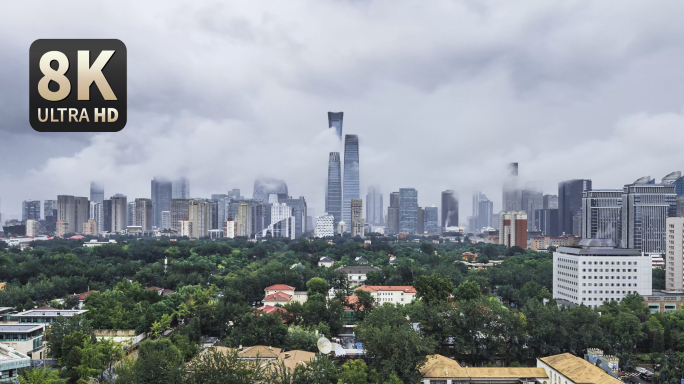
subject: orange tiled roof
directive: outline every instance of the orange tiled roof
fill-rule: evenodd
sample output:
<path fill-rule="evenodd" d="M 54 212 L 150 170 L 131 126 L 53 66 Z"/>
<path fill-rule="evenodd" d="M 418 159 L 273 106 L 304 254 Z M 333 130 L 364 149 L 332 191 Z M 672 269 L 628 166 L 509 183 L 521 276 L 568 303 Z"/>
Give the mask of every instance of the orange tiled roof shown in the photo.
<path fill-rule="evenodd" d="M 264 300 L 265 301 L 289 301 L 291 297 L 291 295 L 281 292 L 277 292 L 267 296 Z"/>
<path fill-rule="evenodd" d="M 296 288 L 283 284 L 276 284 L 266 288 L 265 290 L 293 290 Z"/>
<path fill-rule="evenodd" d="M 98 292 L 94 290 L 92 290 L 76 295 L 79 301 L 83 301 L 89 295 L 94 292 Z"/>

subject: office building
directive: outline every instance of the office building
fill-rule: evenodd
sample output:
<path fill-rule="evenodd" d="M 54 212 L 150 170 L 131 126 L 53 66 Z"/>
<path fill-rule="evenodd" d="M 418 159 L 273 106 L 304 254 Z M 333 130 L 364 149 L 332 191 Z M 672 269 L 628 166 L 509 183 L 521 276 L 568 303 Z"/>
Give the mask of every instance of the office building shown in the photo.
<path fill-rule="evenodd" d="M 675 188 L 675 194 L 679 197 L 684 196 L 684 179 L 680 171 L 676 171 L 669 174 L 665 176 L 662 180 L 662 184 L 673 185 Z"/>
<path fill-rule="evenodd" d="M 116 194 L 111 197 L 111 232 L 118 233 L 125 231 L 128 225 L 127 217 L 128 211 L 127 196 L 120 194 Z"/>
<path fill-rule="evenodd" d="M 364 230 L 363 207 L 362 199 L 352 199 L 351 204 L 351 213 L 352 211 L 351 220 L 351 236 L 354 237 L 359 236 L 364 237 Z"/>
<path fill-rule="evenodd" d="M 103 224 L 102 220 L 103 216 L 103 202 L 96 202 L 90 201 L 89 221 L 92 220 L 96 222 L 98 226 L 98 233 L 103 233 Z"/>
<path fill-rule="evenodd" d="M 45 200 L 43 204 L 43 215 L 44 219 L 43 226 L 43 232 L 47 234 L 54 234 L 56 230 L 57 214 L 57 200 Z"/>
<path fill-rule="evenodd" d="M 171 212 L 169 211 L 162 211 L 161 214 L 161 220 L 162 218 L 161 225 L 161 230 L 170 230 L 171 228 Z"/>
<path fill-rule="evenodd" d="M 592 189 L 592 181 L 587 179 L 575 179 L 564 181 L 559 183 L 558 192 L 558 220 L 559 218 L 558 231 L 562 234 L 567 234 L 577 236 L 581 236 L 580 226 L 581 222 L 582 200 L 585 192 Z"/>
<path fill-rule="evenodd" d="M 211 202 L 195 200 L 188 200 L 188 219 L 192 224 L 191 234 L 189 237 L 198 239 L 200 238 L 207 237 L 209 232 L 211 220 Z"/>
<path fill-rule="evenodd" d="M 526 211 L 527 215 L 530 220 L 528 220 L 528 232 L 537 231 L 540 229 L 535 228 L 535 221 L 531 219 L 534 218 L 535 211 L 543 208 L 543 195 L 541 190 L 530 185 L 528 187 L 521 191 L 521 203 L 522 205 L 521 210 Z"/>
<path fill-rule="evenodd" d="M 359 141 L 357 135 L 345 135 L 344 171 L 343 180 L 343 213 L 342 217 L 345 223 L 351 223 L 351 199 L 360 199 L 359 172 Z"/>
<path fill-rule="evenodd" d="M 654 184 L 650 177 L 643 177 L 630 184 L 624 186 L 622 196 L 622 223 L 620 248 L 636 249 L 646 253 L 666 253 L 666 218 L 676 216 L 676 199 L 675 188 L 673 184 Z"/>
<path fill-rule="evenodd" d="M 105 199 L 102 204 L 102 213 L 101 217 L 102 219 L 102 223 L 100 226 L 101 230 L 100 233 L 107 232 L 112 232 L 112 213 L 113 201 L 110 199 Z"/>
<path fill-rule="evenodd" d="M 343 124 L 343 120 L 344 112 L 328 112 L 329 129 L 334 129 L 339 139 L 342 140 Z"/>
<path fill-rule="evenodd" d="M 129 201 L 131 202 L 127 202 L 127 206 L 126 223 L 127 227 L 130 226 L 134 226 L 135 218 L 135 201 Z"/>
<path fill-rule="evenodd" d="M 37 221 L 41 219 L 41 215 L 40 202 L 39 200 L 27 200 L 22 203 L 22 221 L 33 220 L 37 220 Z"/>
<path fill-rule="evenodd" d="M 424 228 L 424 233 L 431 234 L 435 234 L 439 233 L 439 221 L 438 208 L 434 206 L 430 206 L 432 207 L 427 207 L 423 208 Z"/>
<path fill-rule="evenodd" d="M 558 209 L 558 196 L 556 195 L 550 195 L 548 194 L 543 196 L 543 209 Z"/>
<path fill-rule="evenodd" d="M 234 200 L 238 200 L 243 199 L 243 196 L 241 196 L 240 191 L 240 189 L 232 189 L 227 194 L 229 199 Z"/>
<path fill-rule="evenodd" d="M 228 194 L 212 194 L 211 199 L 213 200 L 212 205 L 212 229 L 219 229 L 223 228 L 223 224 L 227 218 L 227 206 L 229 199 Z"/>
<path fill-rule="evenodd" d="M 424 234 L 425 230 L 424 225 L 424 211 L 422 207 L 418 207 L 417 210 L 417 227 L 416 234 Z"/>
<path fill-rule="evenodd" d="M 141 227 L 143 231 L 152 231 L 153 211 L 152 199 L 142 198 L 136 198 L 134 202 L 135 207 L 133 216 L 134 216 L 132 225 Z"/>
<path fill-rule="evenodd" d="M 265 203 L 269 202 L 269 195 L 274 194 L 278 196 L 278 201 L 284 200 L 289 198 L 288 187 L 284 180 L 281 180 L 272 178 L 262 177 L 263 178 L 256 179 L 254 183 L 253 198 L 254 201 Z"/>
<path fill-rule="evenodd" d="M 390 234 L 395 235 L 399 233 L 399 213 L 400 203 L 399 192 L 392 192 L 390 195 L 390 204 L 388 208 L 387 227 L 387 233 Z"/>
<path fill-rule="evenodd" d="M 481 194 L 478 204 L 477 229 L 480 231 L 486 228 L 492 228 L 493 208 L 493 202 L 488 199 L 485 195 Z"/>
<path fill-rule="evenodd" d="M 446 190 L 441 193 L 441 220 L 440 224 L 442 228 L 442 231 L 446 231 L 447 227 L 459 227 L 459 207 L 458 200 L 457 196 L 453 190 Z"/>
<path fill-rule="evenodd" d="M 478 216 L 479 208 L 479 202 L 481 201 L 483 194 L 479 191 L 475 191 L 473 192 L 472 203 L 472 214 L 473 218 Z"/>
<path fill-rule="evenodd" d="M 502 200 L 502 211 L 518 211 L 522 209 L 522 199 L 521 192 L 518 188 L 518 162 L 508 164 L 508 173 L 504 182 Z"/>
<path fill-rule="evenodd" d="M 666 267 L 665 282 L 666 291 L 673 292 L 684 292 L 684 217 L 670 217 L 666 219 L 667 233 Z"/>
<path fill-rule="evenodd" d="M 380 226 L 384 225 L 384 218 L 383 197 L 380 191 L 379 187 L 373 186 L 368 188 L 368 192 L 366 196 L 366 223 L 371 224 L 375 226 Z"/>
<path fill-rule="evenodd" d="M 334 217 L 334 226 L 336 226 L 342 218 L 342 184 L 341 173 L 340 152 L 329 152 L 328 176 L 325 200 L 325 208 L 326 212 Z"/>
<path fill-rule="evenodd" d="M 286 199 L 281 201 L 291 207 L 292 207 L 293 211 L 292 216 L 296 217 L 295 218 L 295 236 L 299 237 L 310 230 L 306 227 L 307 205 L 304 197 L 301 196 L 297 199 Z"/>
<path fill-rule="evenodd" d="M 327 214 L 316 217 L 316 222 L 315 237 L 319 238 L 332 237 L 334 236 L 334 216 Z"/>
<path fill-rule="evenodd" d="M 179 234 L 181 233 L 180 222 L 184 219 L 188 219 L 188 199 L 171 199 L 170 204 L 170 216 L 171 220 L 170 225 L 170 229 L 175 230 Z"/>
<path fill-rule="evenodd" d="M 99 224 L 94 220 L 90 219 L 85 223 L 83 225 L 83 234 L 87 236 L 98 236 L 99 232 Z"/>
<path fill-rule="evenodd" d="M 399 233 L 404 234 L 416 234 L 418 229 L 418 203 L 417 190 L 413 188 L 400 188 L 399 195 Z"/>
<path fill-rule="evenodd" d="M 157 227 L 161 227 L 162 215 L 161 217 L 163 211 L 170 211 L 170 205 L 172 197 L 172 182 L 162 179 L 154 178 L 151 182 L 151 197 L 153 208 L 153 226 Z M 172 229 L 176 228 L 177 224 L 174 224 Z"/>
<path fill-rule="evenodd" d="M 35 237 L 40 235 L 41 231 L 40 226 L 40 221 L 38 220 L 30 219 L 26 221 L 26 236 L 29 237 Z"/>
<path fill-rule="evenodd" d="M 186 177 L 182 177 L 172 182 L 172 192 L 171 199 L 190 199 L 190 188 L 189 181 Z"/>
<path fill-rule="evenodd" d="M 72 233 L 82 233 L 83 224 L 89 219 L 89 200 L 85 197 L 77 197 L 66 195 L 59 195 L 57 201 L 57 221 L 62 220 L 66 225 L 66 232 L 63 234 Z"/>
<path fill-rule="evenodd" d="M 104 201 L 104 186 L 100 183 L 95 182 L 91 182 L 90 185 L 90 202 L 101 203 Z"/>
<path fill-rule="evenodd" d="M 525 211 L 514 211 L 508 212 L 507 211 L 499 213 L 499 244 L 509 247 L 518 246 L 522 248 L 527 248 L 527 216 Z"/>
<path fill-rule="evenodd" d="M 620 244 L 621 229 L 622 221 L 621 217 L 622 203 L 622 190 L 590 190 L 584 192 L 582 204 L 582 228 L 581 237 L 584 239 L 610 239 L 616 244 Z"/>
<path fill-rule="evenodd" d="M 541 231 L 544 236 L 556 237 L 560 235 L 558 228 L 558 209 L 541 209 L 535 211 L 535 215 L 534 217 L 535 223 L 535 227 L 539 231 Z"/>
<path fill-rule="evenodd" d="M 560 247 L 553 253 L 553 298 L 562 303 L 561 300 L 577 305 L 583 304 L 592 308 L 596 308 L 609 301 L 621 301 L 626 295 L 638 293 L 642 296 L 648 296 L 652 294 L 652 274 L 651 257 L 636 249 L 617 249 L 614 242 L 610 239 L 582 239 L 579 244 L 580 248 L 570 247 Z"/>
<path fill-rule="evenodd" d="M 237 230 L 236 223 L 233 219 L 228 219 L 224 222 L 223 227 L 223 231 L 224 237 L 229 238 L 235 238 Z"/>
<path fill-rule="evenodd" d="M 270 208 L 271 223 L 267 227 L 260 231 L 261 237 L 265 237 L 270 236 L 275 238 L 277 237 L 295 239 L 295 231 L 297 218 L 295 216 L 295 209 L 291 206 L 283 202 L 284 203 L 272 202 Z"/>

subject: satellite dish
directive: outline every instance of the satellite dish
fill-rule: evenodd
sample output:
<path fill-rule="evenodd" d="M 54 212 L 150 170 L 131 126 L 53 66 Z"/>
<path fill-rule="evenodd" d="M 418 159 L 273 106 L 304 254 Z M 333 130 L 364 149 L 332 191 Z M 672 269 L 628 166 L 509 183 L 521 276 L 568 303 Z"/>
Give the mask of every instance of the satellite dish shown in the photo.
<path fill-rule="evenodd" d="M 332 344 L 327 338 L 323 337 L 320 337 L 317 342 L 317 346 L 320 352 L 321 353 L 326 355 L 330 353 L 331 352 L 333 348 Z"/>

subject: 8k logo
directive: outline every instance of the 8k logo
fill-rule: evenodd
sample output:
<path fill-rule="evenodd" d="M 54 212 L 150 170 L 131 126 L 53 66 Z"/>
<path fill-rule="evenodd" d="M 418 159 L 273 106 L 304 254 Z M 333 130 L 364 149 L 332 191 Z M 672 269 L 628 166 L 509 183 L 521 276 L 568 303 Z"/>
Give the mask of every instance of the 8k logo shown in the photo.
<path fill-rule="evenodd" d="M 29 54 L 30 110 L 30 124 L 36 131 L 45 132 L 118 132 L 125 126 L 127 117 L 127 53 L 124 43 L 115 39 L 39 39 L 31 45 Z"/>

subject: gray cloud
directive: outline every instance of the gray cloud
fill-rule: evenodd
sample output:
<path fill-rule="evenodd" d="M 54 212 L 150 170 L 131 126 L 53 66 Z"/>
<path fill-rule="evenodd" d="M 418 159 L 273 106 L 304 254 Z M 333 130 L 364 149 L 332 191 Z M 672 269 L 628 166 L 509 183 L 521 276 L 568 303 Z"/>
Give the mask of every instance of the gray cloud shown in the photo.
<path fill-rule="evenodd" d="M 507 161 L 519 161 L 521 179 L 540 182 L 546 192 L 554 193 L 559 179 L 590 177 L 598 188 L 619 187 L 647 173 L 657 178 L 682 167 L 680 156 L 684 99 L 684 46 L 683 3 L 662 3 L 657 7 L 637 1 L 551 3 L 443 2 L 431 4 L 389 1 L 295 1 L 265 4 L 249 3 L 138 2 L 53 4 L 17 2 L 5 5 L 3 13 L 14 15 L 0 25 L 0 162 L 5 170 L 0 176 L 0 195 L 3 214 L 18 215 L 21 201 L 27 198 L 53 198 L 59 193 L 87 195 L 90 179 L 104 181 L 107 196 L 119 191 L 131 197 L 149 196 L 149 180 L 156 175 L 171 177 L 187 175 L 194 196 L 207 196 L 237 187 L 250 196 L 255 177 L 284 178 L 293 197 L 301 195 L 321 214 L 329 151 L 343 149 L 327 128 L 326 111 L 345 111 L 344 132 L 360 135 L 362 196 L 367 185 L 379 185 L 385 194 L 402 187 L 417 187 L 420 205 L 439 205 L 439 191 L 450 188 L 460 191 L 462 219 L 468 214 L 471 190 L 483 190 L 500 207 L 501 185 Z M 34 39 L 58 37 L 77 38 L 116 37 L 127 43 L 129 62 L 129 120 L 121 133 L 44 135 L 33 132 L 27 122 L 28 47 Z"/>

